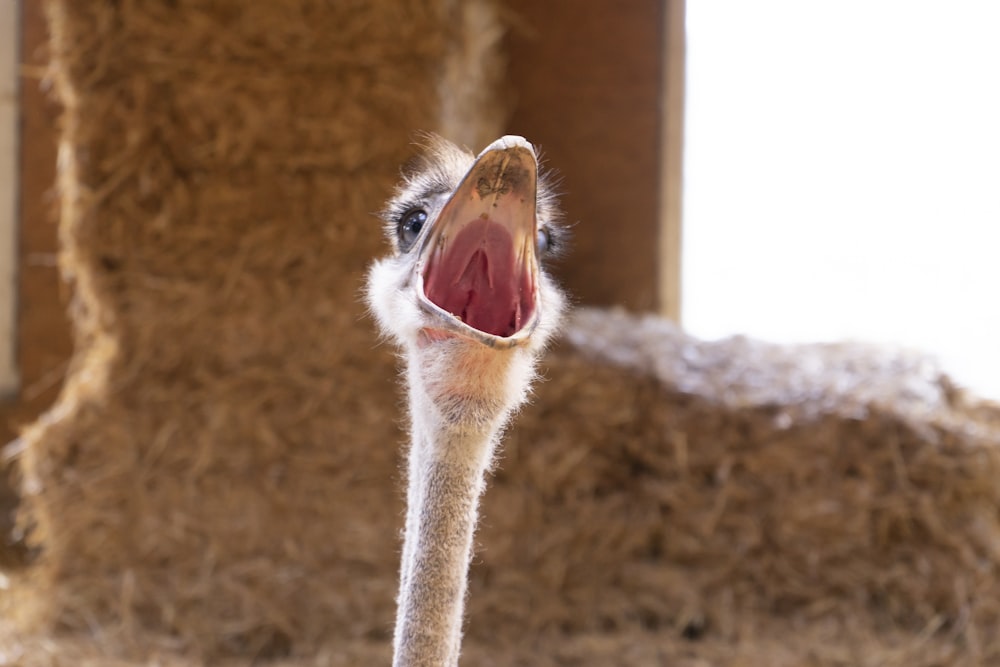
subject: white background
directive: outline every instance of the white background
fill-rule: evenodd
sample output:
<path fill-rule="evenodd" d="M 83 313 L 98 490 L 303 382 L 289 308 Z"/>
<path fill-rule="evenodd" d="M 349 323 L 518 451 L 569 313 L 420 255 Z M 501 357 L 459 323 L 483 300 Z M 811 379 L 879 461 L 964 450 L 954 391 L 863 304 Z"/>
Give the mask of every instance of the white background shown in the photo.
<path fill-rule="evenodd" d="M 959 383 L 1000 401 L 1000 0 L 903 1 L 899 0 L 689 0 L 683 268 L 683 323 L 695 335 L 712 338 L 739 332 L 778 342 L 855 339 L 919 349 L 934 354 Z"/>

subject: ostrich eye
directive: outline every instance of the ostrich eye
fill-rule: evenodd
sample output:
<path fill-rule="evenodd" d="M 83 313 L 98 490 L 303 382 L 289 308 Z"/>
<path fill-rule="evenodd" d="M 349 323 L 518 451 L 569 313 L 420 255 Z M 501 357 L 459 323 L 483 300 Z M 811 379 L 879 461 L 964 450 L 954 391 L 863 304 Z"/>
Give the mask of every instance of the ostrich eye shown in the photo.
<path fill-rule="evenodd" d="M 553 247 L 553 240 L 547 227 L 540 227 L 537 232 L 536 243 L 537 251 L 539 255 L 543 255 Z"/>
<path fill-rule="evenodd" d="M 427 213 L 421 209 L 413 209 L 403 214 L 399 219 L 397 231 L 399 247 L 402 252 L 408 252 L 416 241 L 427 219 Z"/>

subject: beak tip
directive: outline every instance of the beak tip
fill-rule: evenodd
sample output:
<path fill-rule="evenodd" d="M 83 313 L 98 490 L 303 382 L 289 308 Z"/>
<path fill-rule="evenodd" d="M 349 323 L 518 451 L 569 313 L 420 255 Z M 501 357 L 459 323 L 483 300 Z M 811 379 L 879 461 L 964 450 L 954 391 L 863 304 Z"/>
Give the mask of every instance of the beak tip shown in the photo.
<path fill-rule="evenodd" d="M 527 150 L 534 158 L 536 155 L 533 145 L 523 137 L 516 135 L 505 135 L 494 141 L 480 153 L 480 157 L 492 151 L 505 151 L 517 148 Z"/>

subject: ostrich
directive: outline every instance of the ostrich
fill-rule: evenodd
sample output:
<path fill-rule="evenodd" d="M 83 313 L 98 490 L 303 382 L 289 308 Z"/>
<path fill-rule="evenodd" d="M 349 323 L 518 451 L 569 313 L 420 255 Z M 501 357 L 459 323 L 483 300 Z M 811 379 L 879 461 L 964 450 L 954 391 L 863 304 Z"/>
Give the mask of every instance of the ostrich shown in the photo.
<path fill-rule="evenodd" d="M 432 137 L 428 152 L 414 168 L 404 171 L 404 180 L 382 214 L 394 253 L 374 263 L 368 275 L 367 299 L 381 331 L 395 341 L 405 359 L 411 433 L 407 470 L 407 505 L 394 642 L 394 667 L 450 667 L 458 664 L 467 578 L 479 501 L 502 429 L 515 409 L 524 402 L 534 376 L 535 361 L 557 327 L 565 305 L 562 294 L 539 264 L 558 244 L 555 201 L 546 182 L 538 177 L 537 157 L 531 144 L 519 136 L 504 136 L 474 156 L 441 139 Z"/>

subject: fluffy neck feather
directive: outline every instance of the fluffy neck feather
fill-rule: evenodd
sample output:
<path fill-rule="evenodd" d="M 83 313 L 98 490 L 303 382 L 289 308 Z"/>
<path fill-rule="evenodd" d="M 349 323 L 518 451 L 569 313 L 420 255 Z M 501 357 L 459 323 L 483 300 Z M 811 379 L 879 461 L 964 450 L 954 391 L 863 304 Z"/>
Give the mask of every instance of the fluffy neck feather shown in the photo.
<path fill-rule="evenodd" d="M 458 664 L 464 603 L 473 536 L 477 519 L 479 498 L 485 486 L 484 476 L 492 461 L 500 433 L 513 410 L 523 402 L 533 372 L 534 356 L 523 349 L 496 350 L 458 338 L 429 344 L 413 344 L 409 350 L 407 371 L 413 439 L 409 453 L 407 511 L 397 618 L 394 640 L 394 667 L 452 667 Z"/>

